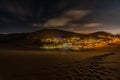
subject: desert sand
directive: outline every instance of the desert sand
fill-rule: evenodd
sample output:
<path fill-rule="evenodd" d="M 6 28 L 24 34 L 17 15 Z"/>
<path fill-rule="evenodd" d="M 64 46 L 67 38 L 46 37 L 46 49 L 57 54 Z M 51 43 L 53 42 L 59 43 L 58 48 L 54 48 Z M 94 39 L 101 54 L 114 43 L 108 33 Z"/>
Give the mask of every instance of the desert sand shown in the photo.
<path fill-rule="evenodd" d="M 8 49 L 10 50 L 4 49 L 0 49 L 0 80 L 120 80 L 120 75 L 119 77 L 120 71 L 120 45 L 116 44 L 118 45 L 113 45 L 101 48 L 88 50 L 89 51 L 75 51 L 77 52 L 67 50 L 63 50 L 55 51 L 56 50 L 51 51 L 29 50 L 22 50 Z"/>

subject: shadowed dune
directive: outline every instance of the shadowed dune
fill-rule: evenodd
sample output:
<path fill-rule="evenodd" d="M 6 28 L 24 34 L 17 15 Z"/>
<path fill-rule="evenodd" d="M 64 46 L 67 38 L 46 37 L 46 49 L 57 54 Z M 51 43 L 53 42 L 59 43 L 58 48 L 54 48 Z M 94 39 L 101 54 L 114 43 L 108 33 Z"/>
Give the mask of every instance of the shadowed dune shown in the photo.
<path fill-rule="evenodd" d="M 120 64 L 119 59 L 120 53 L 119 46 L 115 46 L 115 44 L 113 47 L 109 47 L 98 49 L 96 49 L 84 52 L 80 52 L 62 51 L 48 51 L 30 50 L 13 50 L 15 49 L 9 50 L 0 50 L 0 80 L 118 80 L 120 79 L 119 74 L 120 70 L 119 66 Z"/>
<path fill-rule="evenodd" d="M 79 51 L 78 52 L 59 50 L 60 51 L 55 50 L 51 51 L 30 50 L 24 50 L 20 49 L 14 50 L 16 49 L 0 49 L 0 80 L 120 80 L 119 73 L 120 75 L 120 59 L 119 61 L 120 55 L 120 49 L 119 51 L 120 46 L 119 44 L 117 45 L 109 46 L 86 51 L 85 52 Z"/>

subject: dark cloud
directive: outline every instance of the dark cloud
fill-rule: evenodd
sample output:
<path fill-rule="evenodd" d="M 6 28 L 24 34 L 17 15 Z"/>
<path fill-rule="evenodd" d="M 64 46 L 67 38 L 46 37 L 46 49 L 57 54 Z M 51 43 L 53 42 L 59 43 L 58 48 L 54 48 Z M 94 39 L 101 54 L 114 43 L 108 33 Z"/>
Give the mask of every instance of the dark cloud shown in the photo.
<path fill-rule="evenodd" d="M 93 1 L 86 0 L 82 1 L 84 0 L 0 0 L 1 4 L 0 2 L 0 10 L 1 12 L 6 14 L 7 15 L 11 14 L 15 16 L 14 17 L 18 18 L 19 19 L 24 21 L 25 20 L 33 22 L 42 21 L 42 20 L 45 21 L 48 19 L 61 15 L 63 13 L 68 10 L 81 9 L 91 9 L 95 8 L 95 7 L 99 1 L 97 3 L 97 0 L 91 0 Z"/>
<path fill-rule="evenodd" d="M 86 30 L 87 32 L 92 31 L 100 30 L 102 27 L 106 27 L 103 29 L 108 30 L 115 30 L 112 32 L 115 32 L 116 30 L 118 31 L 120 23 L 119 24 L 120 18 L 119 19 L 120 13 L 120 1 L 118 0 L 0 0 L 0 25 L 6 27 L 5 29 L 0 28 L 0 30 L 5 31 L 5 30 L 9 32 L 9 29 L 11 26 L 12 31 L 15 32 L 20 30 L 22 31 L 32 31 L 34 27 L 35 31 L 36 29 L 47 28 L 58 28 L 68 30 L 73 30 L 77 32 Z M 21 27 L 19 29 L 17 26 L 15 27 L 14 25 L 19 25 L 20 23 Z M 5 26 L 7 25 L 11 25 L 9 26 Z M 76 27 L 74 26 L 72 25 L 76 25 Z M 13 24 L 14 27 L 12 27 Z M 116 29 L 112 29 L 115 28 L 117 28 Z M 8 30 L 6 30 L 7 28 Z M 19 30 L 17 30 L 18 28 Z M 103 25 L 100 25 L 101 24 Z M 23 25 L 25 26 L 22 26 Z M 39 27 L 41 28 L 38 28 Z"/>

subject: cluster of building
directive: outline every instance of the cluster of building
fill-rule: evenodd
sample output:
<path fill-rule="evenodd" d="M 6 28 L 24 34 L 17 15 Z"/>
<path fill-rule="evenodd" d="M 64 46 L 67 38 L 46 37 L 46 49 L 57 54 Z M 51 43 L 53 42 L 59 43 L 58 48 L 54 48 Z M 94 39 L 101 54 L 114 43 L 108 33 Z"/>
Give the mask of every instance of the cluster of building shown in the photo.
<path fill-rule="evenodd" d="M 41 47 L 39 48 L 50 49 L 61 48 L 66 49 L 77 50 L 88 49 L 102 47 L 107 45 L 111 45 L 116 43 L 120 41 L 120 39 L 116 37 L 104 36 L 99 36 L 99 38 L 89 38 L 91 37 L 82 39 L 78 37 L 64 38 L 50 38 L 44 39 L 41 41 L 45 44 Z"/>

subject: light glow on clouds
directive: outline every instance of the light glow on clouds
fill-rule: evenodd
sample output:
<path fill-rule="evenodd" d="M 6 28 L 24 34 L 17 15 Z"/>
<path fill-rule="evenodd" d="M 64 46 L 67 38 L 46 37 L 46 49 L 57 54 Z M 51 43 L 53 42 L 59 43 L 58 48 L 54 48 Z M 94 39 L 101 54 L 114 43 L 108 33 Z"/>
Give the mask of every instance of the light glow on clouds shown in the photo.
<path fill-rule="evenodd" d="M 82 20 L 84 17 L 91 13 L 91 11 L 87 10 L 70 10 L 68 11 L 67 11 L 59 17 L 54 18 L 47 21 L 44 25 L 46 27 L 60 27 L 71 24 L 68 22 L 75 21 Z"/>
<path fill-rule="evenodd" d="M 48 22 L 43 25 L 46 27 L 58 27 L 62 26 L 67 25 L 68 22 L 72 20 L 72 19 L 64 17 L 58 17 L 60 18 L 55 18 L 48 21 L 46 21 Z"/>
<path fill-rule="evenodd" d="M 93 28 L 102 26 L 102 24 L 100 23 L 86 23 L 88 24 L 84 24 L 83 27 L 89 28 Z"/>

